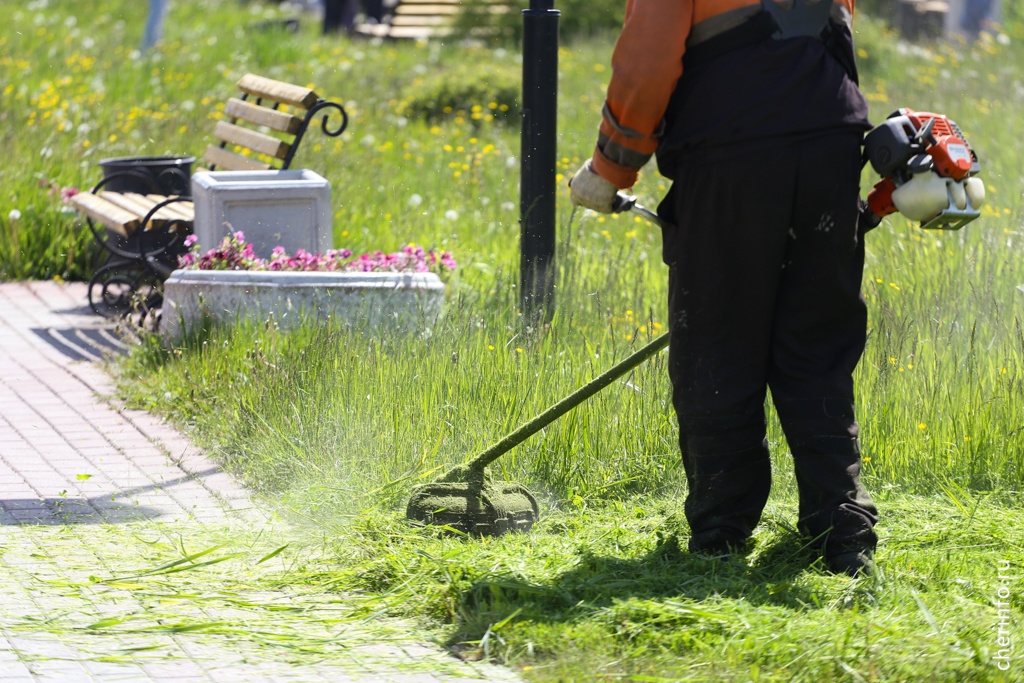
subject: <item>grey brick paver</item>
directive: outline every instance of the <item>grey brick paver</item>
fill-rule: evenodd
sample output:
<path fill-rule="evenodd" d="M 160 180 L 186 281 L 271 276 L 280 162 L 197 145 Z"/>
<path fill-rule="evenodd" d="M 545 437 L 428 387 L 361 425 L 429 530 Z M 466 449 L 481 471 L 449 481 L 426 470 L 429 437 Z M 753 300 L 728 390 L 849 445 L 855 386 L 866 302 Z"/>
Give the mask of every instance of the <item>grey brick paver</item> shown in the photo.
<path fill-rule="evenodd" d="M 77 618 L 82 625 L 128 613 L 148 614 L 131 590 L 110 589 L 91 602 L 74 592 L 62 594 L 48 582 L 89 584 L 91 575 L 124 576 L 125 560 L 133 567 L 147 565 L 141 553 L 111 558 L 110 545 L 96 546 L 90 525 L 161 522 L 170 521 L 184 529 L 199 525 L 271 525 L 276 523 L 250 499 L 246 491 L 173 428 L 144 411 L 120 409 L 98 398 L 114 393 L 111 379 L 94 363 L 72 362 L 31 330 L 99 327 L 109 325 L 86 309 L 85 285 L 32 282 L 0 284 L 0 526 L 11 531 L 0 535 L 0 683 L 139 681 L 143 683 L 247 683 L 288 681 L 354 683 L 391 680 L 407 683 L 437 683 L 471 677 L 476 680 L 516 680 L 510 671 L 488 666 L 460 664 L 435 649 L 417 644 L 368 643 L 362 636 L 351 644 L 352 664 L 332 664 L 313 657 L 306 663 L 261 657 L 261 651 L 234 652 L 216 641 L 183 634 L 135 636 L 128 634 L 98 635 L 87 630 L 71 642 L 65 632 L 31 627 L 59 617 Z M 201 603 L 195 617 L 209 622 L 236 617 L 244 624 L 245 612 L 222 608 L 208 615 Z M 158 644 L 153 656 L 110 656 L 111 652 L 130 652 Z"/>

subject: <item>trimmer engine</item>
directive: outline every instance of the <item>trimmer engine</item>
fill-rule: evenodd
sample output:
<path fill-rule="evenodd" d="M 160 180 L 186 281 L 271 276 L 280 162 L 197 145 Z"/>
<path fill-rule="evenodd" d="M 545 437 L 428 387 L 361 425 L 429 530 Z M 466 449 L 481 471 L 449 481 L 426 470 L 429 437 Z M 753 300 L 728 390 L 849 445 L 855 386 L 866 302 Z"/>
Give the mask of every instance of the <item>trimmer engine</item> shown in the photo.
<path fill-rule="evenodd" d="M 868 196 L 868 206 L 877 219 L 898 211 L 912 220 L 920 221 L 923 229 L 957 230 L 979 217 L 985 194 L 983 181 L 975 177 L 980 171 L 978 159 L 959 127 L 945 116 L 903 108 L 896 111 L 867 134 L 864 143 L 864 156 L 882 177 Z"/>

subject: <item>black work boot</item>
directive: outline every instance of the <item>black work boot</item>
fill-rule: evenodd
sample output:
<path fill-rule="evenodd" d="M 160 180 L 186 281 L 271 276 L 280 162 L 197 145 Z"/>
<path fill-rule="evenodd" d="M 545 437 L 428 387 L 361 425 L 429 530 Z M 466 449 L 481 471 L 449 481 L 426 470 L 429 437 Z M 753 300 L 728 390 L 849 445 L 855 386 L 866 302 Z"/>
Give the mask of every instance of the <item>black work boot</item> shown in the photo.
<path fill-rule="evenodd" d="M 843 574 L 853 577 L 861 577 L 868 576 L 874 573 L 875 567 L 872 550 L 865 550 L 844 552 L 830 557 L 825 556 L 825 564 L 828 571 L 834 574 Z"/>
<path fill-rule="evenodd" d="M 688 545 L 689 552 L 714 557 L 725 557 L 735 554 L 744 554 L 749 550 L 751 542 L 749 537 L 745 538 L 739 537 L 729 529 L 713 529 L 699 535 L 691 536 Z"/>

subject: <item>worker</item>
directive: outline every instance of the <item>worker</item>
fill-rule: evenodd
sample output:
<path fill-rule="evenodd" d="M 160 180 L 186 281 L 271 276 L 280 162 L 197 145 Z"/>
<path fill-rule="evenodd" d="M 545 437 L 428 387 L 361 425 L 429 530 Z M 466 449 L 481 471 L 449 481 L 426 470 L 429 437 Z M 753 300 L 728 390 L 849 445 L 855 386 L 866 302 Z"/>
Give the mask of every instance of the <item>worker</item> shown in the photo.
<path fill-rule="evenodd" d="M 669 267 L 669 369 L 688 490 L 684 508 L 691 530 L 689 551 L 717 555 L 746 551 L 769 495 L 771 472 L 764 405 L 768 388 L 791 449 L 799 493 L 798 529 L 813 541 L 829 571 L 854 575 L 872 571 L 877 511 L 860 479 L 861 464 L 852 375 L 866 342 L 866 307 L 860 291 L 864 253 L 859 187 L 862 135 L 870 128 L 867 103 L 859 90 L 851 28 L 855 0 L 788 0 L 628 0 L 624 26 L 612 55 L 612 71 L 595 151 L 570 181 L 573 204 L 608 214 L 618 190 L 633 187 L 640 169 L 656 153 L 659 172 L 673 182 L 657 213 L 671 226 L 663 229 L 663 259 Z"/>

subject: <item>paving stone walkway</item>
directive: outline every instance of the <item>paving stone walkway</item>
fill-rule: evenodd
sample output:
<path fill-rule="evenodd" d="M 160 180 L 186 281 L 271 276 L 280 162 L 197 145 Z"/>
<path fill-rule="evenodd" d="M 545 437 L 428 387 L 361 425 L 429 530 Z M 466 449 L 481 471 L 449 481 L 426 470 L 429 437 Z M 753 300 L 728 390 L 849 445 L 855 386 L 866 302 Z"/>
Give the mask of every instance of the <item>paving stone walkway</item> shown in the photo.
<path fill-rule="evenodd" d="M 468 678 L 509 681 L 517 678 L 499 667 L 461 662 L 388 626 L 376 631 L 336 626 L 329 610 L 340 596 L 253 592 L 241 581 L 192 607 L 180 584 L 103 582 L 142 562 L 163 540 L 221 535 L 253 538 L 284 523 L 255 505 L 242 487 L 175 430 L 148 413 L 124 409 L 103 398 L 114 393 L 111 379 L 94 360 L 125 350 L 108 321 L 90 313 L 82 283 L 31 282 L 0 284 L 0 681 L 208 681 L 382 681 L 427 683 Z M 218 638 L 216 634 L 231 632 L 223 626 L 169 626 L 167 622 L 188 617 L 190 624 L 244 623 L 256 632 L 269 628 L 274 632 L 261 638 Z M 307 611 L 310 619 L 290 625 L 272 615 Z M 116 630 L 126 622 L 140 627 Z"/>

